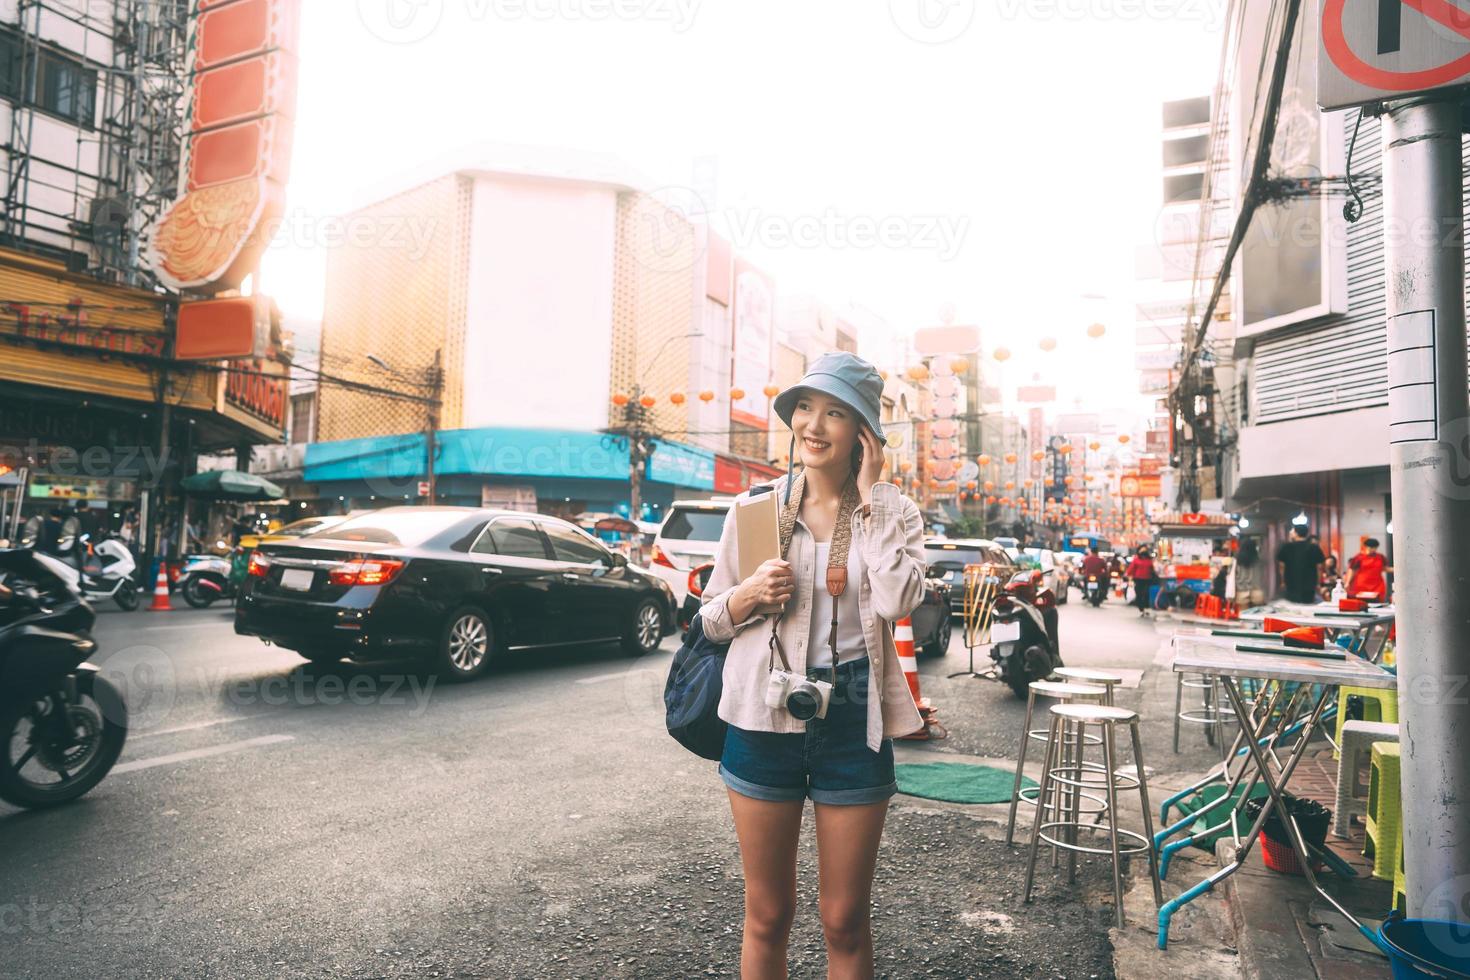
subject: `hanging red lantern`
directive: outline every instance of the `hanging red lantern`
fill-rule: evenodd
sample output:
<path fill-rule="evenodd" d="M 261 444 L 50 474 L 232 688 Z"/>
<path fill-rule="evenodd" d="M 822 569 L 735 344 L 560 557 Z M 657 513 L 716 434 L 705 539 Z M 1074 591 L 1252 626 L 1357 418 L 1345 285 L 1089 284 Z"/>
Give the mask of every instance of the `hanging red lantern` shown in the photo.
<path fill-rule="evenodd" d="M 730 397 L 732 401 L 738 401 L 744 398 L 746 393 L 745 393 L 744 389 L 736 387 L 730 390 Z"/>
<path fill-rule="evenodd" d="M 1097 339 L 1102 337 L 1106 332 L 1106 327 L 1100 323 L 1092 323 L 1087 329 L 1087 333 L 1090 338 Z"/>
<path fill-rule="evenodd" d="M 1125 433 L 1118 436 L 1118 442 L 1121 444 L 1125 444 L 1129 443 L 1131 437 Z"/>
<path fill-rule="evenodd" d="M 992 461 L 991 457 L 987 454 L 982 454 L 977 457 L 977 462 L 981 467 L 989 466 Z"/>
<path fill-rule="evenodd" d="M 715 396 L 714 392 L 710 390 L 702 390 L 698 396 L 700 400 L 707 403 L 713 400 Z"/>
<path fill-rule="evenodd" d="M 984 482 L 983 486 L 986 491 L 990 491 L 994 490 L 996 485 L 994 481 L 990 480 Z"/>
<path fill-rule="evenodd" d="M 644 395 L 640 397 L 640 404 L 646 408 L 651 408 L 656 404 L 657 400 L 653 395 Z"/>
<path fill-rule="evenodd" d="M 1017 460 L 1018 456 L 1014 453 L 1007 453 L 1004 458 L 1004 462 L 1008 464 L 1014 464 Z"/>
<path fill-rule="evenodd" d="M 1013 480 L 1009 480 L 1004 483 L 1004 489 L 1011 490 L 1015 488 L 1015 483 Z"/>
<path fill-rule="evenodd" d="M 616 393 L 612 395 L 612 402 L 617 406 L 622 407 L 627 405 L 630 399 L 628 395 L 621 393 Z"/>
<path fill-rule="evenodd" d="M 780 387 L 774 384 L 766 384 L 762 390 L 767 398 L 773 398 L 781 392 Z"/>
<path fill-rule="evenodd" d="M 685 394 L 681 392 L 672 392 L 669 397 L 671 403 L 675 405 L 682 405 L 686 400 Z"/>

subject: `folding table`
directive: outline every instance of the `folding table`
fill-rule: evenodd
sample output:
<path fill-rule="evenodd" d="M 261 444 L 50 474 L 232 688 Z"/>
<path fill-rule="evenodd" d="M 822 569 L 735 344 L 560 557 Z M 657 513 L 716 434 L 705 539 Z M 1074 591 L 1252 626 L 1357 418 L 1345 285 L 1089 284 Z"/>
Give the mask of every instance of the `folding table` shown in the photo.
<path fill-rule="evenodd" d="M 1244 742 L 1246 756 L 1240 772 L 1229 778 L 1232 787 L 1248 777 L 1250 786 L 1260 779 L 1270 795 L 1244 839 L 1237 834 L 1232 813 L 1231 831 L 1237 845 L 1233 862 L 1160 907 L 1157 947 L 1166 948 L 1170 918 L 1181 907 L 1212 888 L 1242 867 L 1272 810 L 1279 806 L 1292 848 L 1311 887 L 1376 945 L 1376 936 L 1324 890 L 1312 869 L 1314 859 L 1282 799 L 1294 771 L 1307 751 L 1309 741 L 1321 721 L 1333 688 L 1341 685 L 1380 689 L 1396 688 L 1396 676 L 1354 654 L 1297 650 L 1283 647 L 1278 653 L 1241 652 L 1238 645 L 1255 646 L 1261 642 L 1214 636 L 1177 635 L 1173 670 L 1218 677 L 1242 726 L 1236 743 Z M 1246 677 L 1264 682 L 1253 711 L 1248 707 L 1238 682 Z M 1289 715 L 1291 729 L 1299 735 L 1283 763 L 1276 753 L 1276 743 L 1286 734 Z M 1309 711 L 1299 711 L 1291 707 L 1316 685 L 1320 691 Z M 1298 685 L 1289 697 L 1288 709 L 1278 714 L 1274 707 L 1292 682 Z M 1221 767 L 1224 774 L 1235 756 L 1233 751 Z"/>

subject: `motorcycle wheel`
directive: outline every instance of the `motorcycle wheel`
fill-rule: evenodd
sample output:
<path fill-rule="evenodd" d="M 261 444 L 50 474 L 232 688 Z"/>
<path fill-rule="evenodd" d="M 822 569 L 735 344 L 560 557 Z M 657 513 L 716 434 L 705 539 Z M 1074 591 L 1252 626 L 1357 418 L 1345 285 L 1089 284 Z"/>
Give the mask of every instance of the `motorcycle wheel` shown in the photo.
<path fill-rule="evenodd" d="M 51 699 L 9 703 L 0 709 L 0 746 L 4 751 L 0 761 L 0 799 L 19 807 L 42 808 L 69 802 L 85 794 L 102 780 L 116 763 L 127 737 L 127 716 L 125 703 L 115 687 L 100 677 L 85 675 L 78 680 L 79 702 L 66 705 L 76 741 L 65 748 L 34 744 L 35 727 L 51 703 Z M 41 780 L 40 775 L 48 773 L 58 776 L 56 780 Z M 65 780 L 58 778 L 63 771 L 69 776 Z"/>
<path fill-rule="evenodd" d="M 218 592 L 203 588 L 201 577 L 192 574 L 183 584 L 182 593 L 186 603 L 193 608 L 200 609 L 208 608 L 218 596 Z"/>
<path fill-rule="evenodd" d="M 1051 658 L 1046 648 L 1039 644 L 1032 644 L 1011 658 L 1008 663 L 1006 673 L 1003 678 L 1018 699 L 1026 699 L 1029 695 L 1029 686 L 1031 682 L 1045 679 L 1051 674 Z"/>
<path fill-rule="evenodd" d="M 125 611 L 135 611 L 139 605 L 139 598 L 137 588 L 131 581 L 125 582 L 113 595 L 114 600 L 119 607 Z"/>

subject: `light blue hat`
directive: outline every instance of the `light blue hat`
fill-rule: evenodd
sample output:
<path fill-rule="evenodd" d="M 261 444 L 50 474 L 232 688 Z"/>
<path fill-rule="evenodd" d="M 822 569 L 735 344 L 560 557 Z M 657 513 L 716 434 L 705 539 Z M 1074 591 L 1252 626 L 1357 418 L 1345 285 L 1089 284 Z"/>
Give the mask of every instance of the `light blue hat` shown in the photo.
<path fill-rule="evenodd" d="M 865 424 L 876 434 L 880 442 L 886 442 L 880 421 L 883 380 L 872 364 L 854 354 L 843 351 L 834 351 L 822 355 L 813 362 L 801 380 L 776 396 L 773 406 L 778 417 L 790 427 L 793 413 L 802 391 L 816 391 L 838 399 L 857 413 Z M 789 499 L 795 439 L 794 431 L 789 454 L 786 494 Z"/>

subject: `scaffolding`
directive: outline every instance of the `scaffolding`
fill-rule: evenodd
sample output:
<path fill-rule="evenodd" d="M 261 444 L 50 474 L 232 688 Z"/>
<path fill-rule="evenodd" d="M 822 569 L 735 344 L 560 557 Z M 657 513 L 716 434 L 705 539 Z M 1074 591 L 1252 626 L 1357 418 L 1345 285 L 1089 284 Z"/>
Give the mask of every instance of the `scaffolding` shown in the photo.
<path fill-rule="evenodd" d="M 0 27 L 12 63 L 7 103 L 0 110 L 8 113 L 4 213 L 0 244 L 63 258 L 71 269 L 105 281 L 148 289 L 157 284 L 142 258 L 142 237 L 178 196 L 188 99 L 191 0 L 17 0 L 15 22 Z"/>

